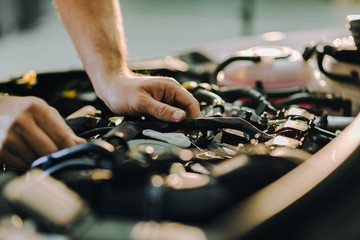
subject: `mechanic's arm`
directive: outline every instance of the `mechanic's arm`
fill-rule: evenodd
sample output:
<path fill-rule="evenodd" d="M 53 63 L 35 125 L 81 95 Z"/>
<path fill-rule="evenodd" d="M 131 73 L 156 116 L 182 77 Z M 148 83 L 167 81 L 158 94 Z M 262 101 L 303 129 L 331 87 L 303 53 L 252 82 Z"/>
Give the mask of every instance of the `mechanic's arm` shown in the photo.
<path fill-rule="evenodd" d="M 1 169 L 4 164 L 9 167 L 26 170 L 34 160 L 42 156 L 76 144 L 85 142 L 85 140 L 78 137 L 72 131 L 66 124 L 58 112 L 44 101 L 35 97 L 26 97 L 0 96 L 0 165 Z"/>
<path fill-rule="evenodd" d="M 55 0 L 58 11 L 75 45 L 84 65 L 84 67 L 90 78 L 97 94 L 107 105 L 112 111 L 118 114 L 133 115 L 149 114 L 159 119 L 169 121 L 180 121 L 187 117 L 200 117 L 199 104 L 193 96 L 185 90 L 173 78 L 144 76 L 133 73 L 128 69 L 127 60 L 127 54 L 121 13 L 118 0 Z M 145 36 L 143 41 L 146 42 Z"/>

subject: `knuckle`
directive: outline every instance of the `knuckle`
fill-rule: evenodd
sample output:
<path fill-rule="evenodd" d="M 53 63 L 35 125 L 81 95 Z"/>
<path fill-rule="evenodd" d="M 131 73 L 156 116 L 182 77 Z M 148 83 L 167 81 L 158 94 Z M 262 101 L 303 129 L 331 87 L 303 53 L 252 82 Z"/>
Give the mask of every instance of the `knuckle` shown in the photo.
<path fill-rule="evenodd" d="M 23 129 L 27 123 L 27 114 L 23 112 L 21 113 L 19 113 L 13 121 L 11 126 L 11 130 L 12 129 L 16 131 L 18 131 L 18 129 Z"/>
<path fill-rule="evenodd" d="M 50 112 L 48 113 L 55 115 L 53 114 L 57 115 L 60 113 L 54 108 L 54 107 L 48 106 L 48 110 L 46 110 Z"/>
<path fill-rule="evenodd" d="M 38 111 L 43 108 L 47 106 L 47 103 L 43 100 L 39 98 L 35 97 L 26 97 L 27 104 L 25 108 L 28 111 L 32 111 L 30 112 L 36 111 L 34 112 Z"/>
<path fill-rule="evenodd" d="M 156 112 L 158 112 L 158 116 L 161 117 L 165 117 L 167 113 L 167 107 L 164 105 L 162 105 L 158 107 L 158 111 Z"/>
<path fill-rule="evenodd" d="M 27 97 L 26 97 L 28 102 L 32 104 L 45 104 L 45 101 L 42 99 L 37 97 L 31 96 Z"/>
<path fill-rule="evenodd" d="M 16 144 L 16 139 L 14 139 L 14 137 L 12 133 L 8 132 L 4 137 L 3 144 L 4 147 L 6 147 Z"/>
<path fill-rule="evenodd" d="M 173 78 L 168 77 L 164 78 L 168 81 L 165 82 L 171 85 L 170 86 L 176 87 L 180 86 L 180 83 Z"/>
<path fill-rule="evenodd" d="M 170 77 L 164 77 L 164 79 L 170 82 L 174 83 L 178 83 L 174 78 Z"/>

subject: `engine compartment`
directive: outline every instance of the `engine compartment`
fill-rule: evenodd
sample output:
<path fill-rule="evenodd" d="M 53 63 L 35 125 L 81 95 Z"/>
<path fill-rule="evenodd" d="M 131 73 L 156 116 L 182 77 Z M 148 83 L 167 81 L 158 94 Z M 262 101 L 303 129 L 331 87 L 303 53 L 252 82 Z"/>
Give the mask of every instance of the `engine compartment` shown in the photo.
<path fill-rule="evenodd" d="M 188 52 L 181 55 L 133 63 L 131 68 L 138 73 L 173 77 L 200 102 L 202 117 L 174 123 L 160 121 L 149 116 L 138 117 L 116 116 L 98 99 L 85 72 L 81 70 L 39 73 L 31 72 L 10 79 L 5 83 L 0 84 L 0 91 L 19 96 L 38 96 L 57 109 L 77 135 L 86 139 L 87 143 L 63 150 L 37 159 L 25 175 L 10 169 L 6 169 L 7 180 L 2 179 L 3 201 L 8 203 L 4 211 L 35 219 L 41 231 L 61 233 L 72 238 L 101 239 L 106 236 L 112 239 L 120 235 L 126 238 L 140 239 L 146 228 L 148 240 L 159 231 L 159 227 L 179 229 L 179 235 L 187 233 L 197 239 L 205 236 L 209 239 L 252 239 L 252 231 L 264 222 L 260 221 L 248 228 L 222 226 L 234 219 L 239 205 L 246 206 L 255 202 L 254 196 L 275 185 L 304 168 L 295 182 L 312 175 L 306 171 L 320 171 L 315 162 L 312 169 L 303 165 L 308 161 L 329 163 L 328 154 L 331 149 L 348 152 L 338 159 L 337 165 L 325 169 L 329 171 L 320 182 L 348 158 L 358 158 L 359 140 L 359 86 L 355 75 L 350 70 L 351 81 L 338 80 L 327 73 L 322 65 L 323 58 L 329 51 L 320 52 L 318 44 L 307 47 L 302 54 L 285 46 L 260 46 L 238 52 L 221 63 L 216 62 L 201 52 Z M 59 207 L 54 199 L 50 198 L 49 188 L 57 189 L 64 198 L 69 198 L 69 205 Z M 334 81 L 353 89 L 353 95 L 339 94 Z M 35 183 L 27 189 L 11 190 L 27 181 Z M 238 213 L 245 226 L 251 223 L 249 215 Z M 68 216 L 58 220 L 59 213 L 53 209 L 67 209 Z M 38 205 L 49 205 L 52 215 L 39 210 Z M 31 205 L 20 198 L 31 195 Z M 351 139 L 352 147 L 347 146 L 341 139 Z M 277 213 L 265 216 L 262 221 L 267 221 Z M 168 221 L 184 225 L 175 226 L 166 225 Z M 343 58 L 336 60 L 337 54 L 330 54 L 336 61 L 341 62 Z M 71 200 L 76 207 L 68 210 Z M 33 196 L 32 189 L 43 197 Z M 298 200 L 294 199 L 285 208 Z M 58 190 L 57 183 L 63 184 Z M 338 45 L 334 49 L 342 50 Z M 43 187 L 39 182 L 45 182 Z"/>

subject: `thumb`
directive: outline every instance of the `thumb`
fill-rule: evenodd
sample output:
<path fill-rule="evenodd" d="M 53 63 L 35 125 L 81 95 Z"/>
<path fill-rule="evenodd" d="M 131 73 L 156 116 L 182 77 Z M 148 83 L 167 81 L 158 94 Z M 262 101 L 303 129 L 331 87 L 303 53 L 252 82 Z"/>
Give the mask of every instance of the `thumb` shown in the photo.
<path fill-rule="evenodd" d="M 178 122 L 183 120 L 186 116 L 186 114 L 184 110 L 174 107 L 171 106 L 167 104 L 155 100 L 151 100 L 153 101 L 150 101 L 148 107 L 146 108 L 146 112 L 151 115 L 161 120 L 165 121 L 174 122 Z"/>

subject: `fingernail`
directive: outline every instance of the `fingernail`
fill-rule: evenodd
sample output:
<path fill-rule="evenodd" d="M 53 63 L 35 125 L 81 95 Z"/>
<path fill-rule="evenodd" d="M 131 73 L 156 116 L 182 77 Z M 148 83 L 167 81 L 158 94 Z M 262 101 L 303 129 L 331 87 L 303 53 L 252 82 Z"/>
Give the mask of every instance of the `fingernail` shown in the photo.
<path fill-rule="evenodd" d="M 178 111 L 180 110 L 176 111 L 175 111 L 172 116 L 172 119 L 176 121 L 179 121 L 182 117 L 184 113 L 185 115 L 185 112 L 183 111 Z"/>

